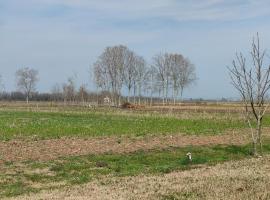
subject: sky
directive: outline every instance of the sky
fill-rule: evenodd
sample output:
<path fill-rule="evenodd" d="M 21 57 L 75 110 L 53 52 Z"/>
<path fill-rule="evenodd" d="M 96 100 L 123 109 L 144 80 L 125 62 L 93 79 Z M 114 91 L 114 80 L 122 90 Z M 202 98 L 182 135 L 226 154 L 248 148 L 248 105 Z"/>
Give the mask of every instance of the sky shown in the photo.
<path fill-rule="evenodd" d="M 179 53 L 189 58 L 196 67 L 196 72 L 198 79 L 196 83 L 184 92 L 184 98 L 233 98 L 238 97 L 237 93 L 230 83 L 227 67 L 231 65 L 232 61 L 235 57 L 236 52 L 243 52 L 244 55 L 249 56 L 253 36 L 258 32 L 263 46 L 266 49 L 270 47 L 270 0 L 265 0 L 8 0 L 0 0 L 0 72 L 5 86 L 5 90 L 10 91 L 16 90 L 15 71 L 25 66 L 39 70 L 39 81 L 36 89 L 42 92 L 49 92 L 55 83 L 63 84 L 70 76 L 76 77 L 76 85 L 86 84 L 90 90 L 95 90 L 92 80 L 91 67 L 106 46 L 110 46 L 122 44 L 127 46 L 143 57 L 151 64 L 153 56 L 161 52 Z"/>

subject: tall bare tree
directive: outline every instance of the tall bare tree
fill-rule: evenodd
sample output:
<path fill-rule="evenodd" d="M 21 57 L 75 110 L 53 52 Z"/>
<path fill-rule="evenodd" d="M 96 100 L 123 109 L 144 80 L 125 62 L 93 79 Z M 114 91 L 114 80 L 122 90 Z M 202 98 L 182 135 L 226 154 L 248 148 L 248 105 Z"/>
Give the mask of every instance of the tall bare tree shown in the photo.
<path fill-rule="evenodd" d="M 157 72 L 157 82 L 160 82 L 161 87 L 162 91 L 162 94 L 163 104 L 165 104 L 165 97 L 167 92 L 166 91 L 167 75 L 169 70 L 167 65 L 166 58 L 166 54 L 161 54 L 161 53 L 153 57 L 153 66 L 156 68 Z"/>
<path fill-rule="evenodd" d="M 251 55 L 252 62 L 248 64 L 246 59 L 242 53 L 236 55 L 236 59 L 233 61 L 231 69 L 229 68 L 231 80 L 233 85 L 237 90 L 241 96 L 242 100 L 244 104 L 246 120 L 250 128 L 253 146 L 253 154 L 256 155 L 258 154 L 257 150 L 259 145 L 261 155 L 263 150 L 262 145 L 262 121 L 268 105 L 267 106 L 265 102 L 267 93 L 270 87 L 270 80 L 269 76 L 270 72 L 270 64 L 265 65 L 264 62 L 266 51 L 261 50 L 259 36 L 257 33 L 257 37 L 253 39 Z"/>
<path fill-rule="evenodd" d="M 17 86 L 19 90 L 20 90 L 25 93 L 26 98 L 26 102 L 28 103 L 32 93 L 36 90 L 36 84 L 38 80 L 38 71 L 34 69 L 31 69 L 27 67 L 26 68 L 22 68 L 16 71 L 16 76 Z"/>
<path fill-rule="evenodd" d="M 180 70 L 179 80 L 180 92 L 181 99 L 183 99 L 183 92 L 185 88 L 186 88 L 195 82 L 197 78 L 196 79 L 195 66 L 188 60 L 190 59 L 185 58 L 182 63 Z"/>
<path fill-rule="evenodd" d="M 162 88 L 163 100 L 163 104 L 168 101 L 167 100 L 169 92 L 169 87 L 172 86 L 172 92 L 174 100 L 174 102 L 180 91 L 181 97 L 182 98 L 183 93 L 184 89 L 193 83 L 196 79 L 195 66 L 186 58 L 185 58 L 180 54 L 164 53 L 166 54 L 161 54 L 157 55 L 153 58 L 154 64 L 153 66 L 156 68 L 157 73 L 157 77 L 156 84 L 161 86 Z"/>
<path fill-rule="evenodd" d="M 165 67 L 166 65 L 165 70 L 166 68 L 165 75 L 165 94 L 166 98 L 165 99 L 167 104 L 168 102 L 169 88 L 170 88 L 172 81 L 172 70 L 173 58 L 172 60 L 173 54 L 165 53 L 164 58 L 165 56 Z"/>
<path fill-rule="evenodd" d="M 130 51 L 127 51 L 126 56 L 126 65 L 124 71 L 124 83 L 128 90 L 128 102 L 130 102 L 131 89 L 136 86 L 133 84 L 135 83 L 136 69 L 136 63 L 137 57 L 134 52 Z"/>
<path fill-rule="evenodd" d="M 133 86 L 136 86 L 138 90 L 138 97 L 139 97 L 138 101 L 139 105 L 141 102 L 142 88 L 145 84 L 147 73 L 146 62 L 143 57 L 139 56 L 136 56 L 135 61 L 135 76 L 134 81 L 135 79 L 135 85 Z"/>
<path fill-rule="evenodd" d="M 94 63 L 94 81 L 97 87 L 102 89 L 103 90 L 108 90 L 110 89 L 109 80 L 108 82 L 108 77 L 107 77 L 108 75 L 107 70 L 103 64 L 100 61 L 96 61 L 98 62 Z"/>
<path fill-rule="evenodd" d="M 108 87 L 111 91 L 114 104 L 118 104 L 119 106 L 121 99 L 121 91 L 123 86 L 124 80 L 124 72 L 127 67 L 130 63 L 129 57 L 130 53 L 130 51 L 126 46 L 120 45 L 119 46 L 107 47 L 104 51 L 99 57 L 97 61 L 94 63 L 95 75 L 99 75 L 96 78 L 97 85 L 104 86 Z M 117 96 L 118 98 L 118 103 L 117 100 Z"/>
<path fill-rule="evenodd" d="M 170 74 L 172 82 L 172 93 L 174 104 L 176 103 L 176 99 L 179 93 L 181 86 L 181 81 L 183 78 L 181 77 L 185 74 L 182 73 L 184 67 L 185 59 L 181 54 L 170 54 L 171 66 L 171 74 Z"/>
<path fill-rule="evenodd" d="M 152 107 L 153 101 L 153 96 L 158 87 L 155 81 L 157 76 L 157 72 L 155 67 L 154 66 L 150 66 L 147 70 L 145 77 L 146 81 L 145 86 L 149 92 L 147 93 L 150 93 L 150 104 Z"/>

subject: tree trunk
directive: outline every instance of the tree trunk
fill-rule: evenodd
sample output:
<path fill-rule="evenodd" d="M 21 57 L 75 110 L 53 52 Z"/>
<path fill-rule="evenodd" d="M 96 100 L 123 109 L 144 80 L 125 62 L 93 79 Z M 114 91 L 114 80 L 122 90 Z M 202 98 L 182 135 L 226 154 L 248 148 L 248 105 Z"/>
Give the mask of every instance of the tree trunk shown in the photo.
<path fill-rule="evenodd" d="M 118 105 L 120 108 L 121 104 L 121 95 L 119 93 L 118 101 Z"/>
<path fill-rule="evenodd" d="M 173 100 L 175 106 L 176 104 L 176 90 L 174 86 L 173 91 Z"/>
<path fill-rule="evenodd" d="M 150 106 L 152 106 L 153 100 L 153 94 L 151 89 L 150 103 Z"/>
<path fill-rule="evenodd" d="M 165 104 L 165 87 L 163 83 L 163 107 Z"/>
<path fill-rule="evenodd" d="M 183 88 L 181 88 L 180 95 L 181 101 L 183 101 Z"/>
<path fill-rule="evenodd" d="M 261 132 L 261 121 L 260 117 L 258 117 L 256 129 L 256 134 L 254 138 L 253 139 L 253 154 L 254 156 L 258 156 L 258 151 L 257 146 L 260 145 L 259 148 L 260 146 L 260 154 L 262 154 L 262 147 Z"/>
<path fill-rule="evenodd" d="M 150 93 L 151 91 L 150 102 L 150 106 L 152 106 L 153 94 L 153 74 L 151 74 L 151 89 Z"/>
<path fill-rule="evenodd" d="M 166 84 L 166 104 L 168 104 L 168 81 Z"/>
<path fill-rule="evenodd" d="M 129 86 L 128 91 L 128 97 L 127 101 L 130 102 L 130 96 L 131 90 L 130 92 L 131 88 Z"/>
<path fill-rule="evenodd" d="M 140 82 L 139 89 L 139 101 L 138 103 L 140 106 L 141 102 L 141 84 Z"/>
<path fill-rule="evenodd" d="M 136 101 L 136 96 L 135 98 L 136 94 L 136 85 L 134 84 L 133 98 L 133 102 L 135 105 Z"/>
<path fill-rule="evenodd" d="M 257 141 L 253 141 L 253 152 L 252 152 L 254 156 L 257 156 Z"/>
<path fill-rule="evenodd" d="M 260 149 L 260 153 L 262 156 L 263 152 L 263 148 L 261 134 L 262 136 L 261 132 L 262 134 L 262 129 L 261 131 L 262 126 L 261 121 L 262 119 L 259 117 L 258 121 L 257 124 L 258 122 L 257 126 L 258 140 L 260 147 L 259 145 Z"/>

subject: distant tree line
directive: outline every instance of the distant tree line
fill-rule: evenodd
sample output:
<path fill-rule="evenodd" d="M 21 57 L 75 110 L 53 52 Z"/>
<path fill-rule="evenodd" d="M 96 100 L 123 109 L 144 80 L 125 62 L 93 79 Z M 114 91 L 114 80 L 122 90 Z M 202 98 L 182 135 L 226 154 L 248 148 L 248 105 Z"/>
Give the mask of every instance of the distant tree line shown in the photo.
<path fill-rule="evenodd" d="M 132 91 L 133 93 L 133 101 L 135 100 L 134 96 L 138 96 L 138 103 L 140 104 L 142 94 L 152 99 L 153 96 L 157 96 L 162 97 L 163 104 L 167 103 L 169 98 L 169 93 L 175 103 L 179 96 L 182 99 L 184 89 L 194 83 L 196 79 L 195 66 L 186 58 L 182 54 L 166 53 L 161 53 L 154 56 L 150 65 L 146 63 L 145 59 L 123 45 L 118 45 L 120 46 L 107 47 L 94 64 L 93 71 L 94 69 L 95 84 L 103 91 L 110 91 L 111 98 L 115 104 L 120 104 L 123 88 L 126 88 L 128 92 L 128 96 L 127 101 L 130 102 Z"/>
<path fill-rule="evenodd" d="M 76 86 L 74 77 L 68 78 L 66 82 L 62 84 L 55 84 L 49 93 L 40 93 L 36 90 L 36 86 L 39 79 L 37 70 L 26 67 L 17 70 L 15 74 L 16 78 L 17 91 L 13 92 L 4 92 L 2 80 L 0 75 L 0 87 L 2 90 L 0 93 L 0 99 L 9 101 L 16 100 L 25 100 L 28 104 L 29 100 L 40 101 L 62 101 L 66 103 L 79 102 L 85 103 L 90 101 L 95 102 L 101 102 L 103 97 L 110 97 L 110 105 L 120 105 L 125 101 L 141 104 L 142 101 L 152 104 L 153 102 L 162 100 L 163 104 L 170 102 L 176 103 L 176 99 L 182 99 L 184 89 L 194 83 L 196 79 L 195 67 L 187 58 L 180 54 L 172 53 L 162 53 L 155 55 L 152 59 L 152 61 L 149 65 L 144 58 L 138 55 L 127 47 L 122 45 L 118 46 L 106 47 L 102 54 L 98 58 L 91 68 L 93 71 L 94 77 L 93 81 L 97 87 L 98 91 L 94 92 L 89 92 L 86 85 L 82 84 L 78 89 Z M 127 94 L 126 98 L 123 94 Z"/>
<path fill-rule="evenodd" d="M 43 93 L 35 92 L 31 93 L 30 101 L 44 101 L 63 102 L 68 104 L 75 103 L 80 103 L 95 102 L 99 101 L 100 105 L 102 103 L 102 99 L 109 95 L 105 92 L 97 94 L 98 93 L 86 91 L 83 97 L 82 97 L 80 92 L 76 91 L 72 97 L 72 99 L 67 99 L 67 96 L 63 92 L 59 93 Z M 26 98 L 24 93 L 19 91 L 14 91 L 16 92 L 1 92 L 0 95 L 0 100 L 3 101 L 26 101 Z"/>
<path fill-rule="evenodd" d="M 67 105 L 76 105 L 78 104 L 86 106 L 103 105 L 104 103 L 104 98 L 109 97 L 111 96 L 110 92 L 106 91 L 97 92 L 87 91 L 77 90 L 76 91 L 72 96 L 68 96 L 62 91 L 58 93 L 54 93 L 52 92 L 48 93 L 44 93 L 34 92 L 31 95 L 29 99 L 29 103 L 30 101 L 37 102 L 35 101 L 46 102 L 56 102 L 63 103 Z M 2 91 L 4 92 L 0 92 L 0 101 L 9 101 L 7 102 L 16 101 L 26 101 L 26 98 L 24 93 L 19 91 L 9 92 L 8 92 Z M 158 97 L 154 97 L 151 99 L 150 97 L 142 96 L 141 98 L 140 96 L 140 101 L 144 104 L 152 105 L 150 104 L 152 103 L 159 103 L 163 100 Z M 203 99 L 190 99 L 187 101 L 192 101 L 196 102 L 199 101 L 203 101 Z M 122 96 L 121 98 L 124 102 L 129 100 L 126 96 Z M 135 102 L 139 102 L 139 97 L 135 96 Z M 106 105 L 110 105 L 112 104 L 108 104 Z"/>

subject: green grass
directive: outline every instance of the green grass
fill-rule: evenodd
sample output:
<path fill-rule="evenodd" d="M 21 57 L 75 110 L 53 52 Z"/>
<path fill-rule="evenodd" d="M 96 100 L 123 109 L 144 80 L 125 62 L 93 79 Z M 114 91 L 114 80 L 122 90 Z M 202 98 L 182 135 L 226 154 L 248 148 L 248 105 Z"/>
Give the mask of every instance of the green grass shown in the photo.
<path fill-rule="evenodd" d="M 102 180 L 101 177 L 108 175 L 116 177 L 133 176 L 143 174 L 158 174 L 167 173 L 178 170 L 188 170 L 197 167 L 202 164 L 212 165 L 230 160 L 236 160 L 251 156 L 249 153 L 251 148 L 249 145 L 243 146 L 219 146 L 192 147 L 178 148 L 173 148 L 162 150 L 143 151 L 127 154 L 106 154 L 68 157 L 46 162 L 33 161 L 29 161 L 21 163 L 7 163 L 0 172 L 0 197 L 9 196 L 16 196 L 24 193 L 35 192 L 40 190 L 86 183 L 94 179 Z M 193 161 L 189 162 L 186 157 L 186 152 L 192 152 L 193 157 Z M 270 152 L 270 142 L 264 148 L 266 153 Z"/>
<path fill-rule="evenodd" d="M 122 135 L 140 136 L 156 134 L 175 134 L 179 133 L 190 134 L 216 134 L 221 133 L 228 129 L 233 129 L 244 128 L 245 126 L 244 122 L 236 118 L 223 119 L 219 118 L 208 119 L 200 118 L 180 119 L 176 117 L 166 117 L 150 115 L 134 115 L 106 113 L 96 113 L 92 112 L 76 113 L 72 113 L 56 112 L 54 113 L 44 112 L 10 111 L 2 111 L 0 114 L 0 140 L 9 140 L 15 138 L 34 137 L 39 139 L 56 138 L 67 136 L 78 136 L 78 137 Z M 270 118 L 268 117 L 266 124 L 270 125 Z"/>

